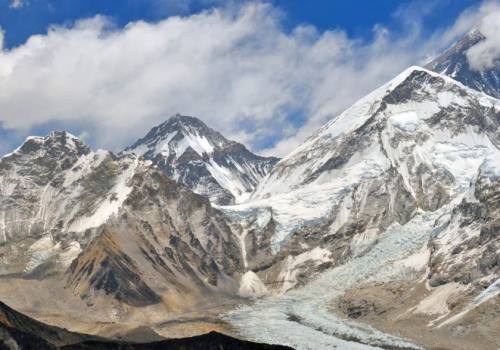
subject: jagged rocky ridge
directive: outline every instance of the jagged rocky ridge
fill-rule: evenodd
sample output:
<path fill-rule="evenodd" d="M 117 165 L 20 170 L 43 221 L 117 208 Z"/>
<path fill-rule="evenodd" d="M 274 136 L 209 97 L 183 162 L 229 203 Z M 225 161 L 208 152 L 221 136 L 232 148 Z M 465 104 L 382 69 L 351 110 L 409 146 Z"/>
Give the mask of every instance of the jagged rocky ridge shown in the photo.
<path fill-rule="evenodd" d="M 239 282 L 232 277 L 243 268 L 239 246 L 224 218 L 208 201 L 167 177 L 157 168 L 133 155 L 116 156 L 108 151 L 93 152 L 77 138 L 66 132 L 55 132 L 45 137 L 31 137 L 15 152 L 0 159 L 0 272 L 3 278 L 17 278 L 25 280 L 65 280 L 65 290 L 93 305 L 99 299 L 110 298 L 131 306 L 143 306 L 162 302 L 168 305 L 170 301 L 194 295 L 201 301 L 215 293 L 235 294 Z"/>
<path fill-rule="evenodd" d="M 74 333 L 63 329 L 45 324 L 16 311 L 0 301 L 0 349 L 13 349 L 17 350 L 30 349 L 48 349 L 52 346 L 60 346 L 68 344 L 94 340 L 103 340 L 96 337 Z"/>
<path fill-rule="evenodd" d="M 135 153 L 151 161 L 161 169 L 171 178 L 185 185 L 196 193 L 208 197 L 214 203 L 223 205 L 232 204 L 245 198 L 252 192 L 258 183 L 271 169 L 278 159 L 273 157 L 264 157 L 258 156 L 249 151 L 244 145 L 227 139 L 218 132 L 208 127 L 199 119 L 187 116 L 176 115 L 150 130 L 147 135 L 126 149 L 124 153 Z"/>
<path fill-rule="evenodd" d="M 496 98 L 500 98 L 500 65 L 497 64 L 495 67 L 481 71 L 475 70 L 471 68 L 467 57 L 467 51 L 484 40 L 485 36 L 478 30 L 473 30 L 458 41 L 450 48 L 445 52 L 426 65 L 427 68 L 438 73 L 447 75 L 469 87 L 485 93 Z"/>

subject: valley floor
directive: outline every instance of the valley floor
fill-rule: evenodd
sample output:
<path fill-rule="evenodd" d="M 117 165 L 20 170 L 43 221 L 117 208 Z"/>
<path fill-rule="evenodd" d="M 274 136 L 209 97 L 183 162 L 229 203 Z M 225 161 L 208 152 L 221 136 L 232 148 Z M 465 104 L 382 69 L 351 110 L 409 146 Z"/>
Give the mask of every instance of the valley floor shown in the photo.
<path fill-rule="evenodd" d="M 429 292 L 423 282 L 411 288 L 425 273 L 421 268 L 426 266 L 425 251 L 429 237 L 440 230 L 440 224 L 455 202 L 434 212 L 422 212 L 405 225 L 394 224 L 381 235 L 372 248 L 342 265 L 326 271 L 310 283 L 281 295 L 270 296 L 247 303 L 240 299 L 231 300 L 224 304 L 209 305 L 202 309 L 181 314 L 171 314 L 157 305 L 145 308 L 134 315 L 135 322 L 127 322 L 127 318 L 120 318 L 120 310 L 117 310 L 116 321 L 96 322 L 94 317 L 76 296 L 74 302 L 51 294 L 50 283 L 42 280 L 36 285 L 20 280 L 2 281 L 0 293 L 8 299 L 16 300 L 18 305 L 12 305 L 42 321 L 80 332 L 129 340 L 150 341 L 162 337 L 182 337 L 205 333 L 213 330 L 261 343 L 288 345 L 299 350 L 341 349 L 346 350 L 385 349 L 498 349 L 500 336 L 500 308 L 497 296 L 478 306 L 453 325 L 440 328 L 429 327 L 429 323 L 442 316 L 426 314 L 429 304 L 433 310 L 448 312 L 449 302 L 438 295 L 428 300 Z M 28 298 L 38 294 L 41 299 L 50 300 L 51 305 L 44 305 L 45 310 L 53 310 L 52 315 L 41 311 L 34 315 L 30 310 L 40 310 L 40 304 Z M 472 302 L 472 298 L 457 301 L 457 309 L 462 309 L 465 303 Z M 94 310 L 100 310 L 99 305 L 93 305 Z M 63 311 L 71 310 L 73 316 Z M 451 295 L 442 291 L 446 297 Z"/>
<path fill-rule="evenodd" d="M 226 313 L 246 300 L 240 298 L 223 302 L 215 301 L 213 305 L 207 304 L 202 307 L 193 305 L 193 311 L 172 311 L 168 306 L 157 304 L 148 307 L 125 310 L 118 307 L 110 309 L 115 312 L 109 315 L 109 306 L 100 304 L 89 306 L 77 296 L 72 297 L 70 293 L 64 292 L 64 288 L 50 280 L 43 280 L 37 281 L 3 277 L 0 281 L 0 294 L 4 302 L 18 311 L 47 324 L 67 329 L 74 332 L 96 335 L 107 338 L 120 339 L 127 341 L 144 342 L 149 342 L 167 338 L 181 338 L 204 334 L 213 331 L 235 336 L 237 332 L 231 324 L 218 316 L 222 313 Z"/>
<path fill-rule="evenodd" d="M 371 327 L 347 320 L 333 314 L 329 307 L 331 300 L 349 290 L 370 280 L 387 282 L 399 278 L 402 274 L 409 273 L 397 263 L 413 254 L 418 253 L 426 243 L 433 229 L 434 222 L 447 208 L 431 213 L 422 213 L 404 226 L 394 224 L 386 232 L 381 235 L 377 243 L 363 255 L 352 259 L 345 264 L 325 272 L 318 278 L 305 286 L 280 296 L 276 296 L 260 300 L 250 307 L 242 307 L 227 314 L 226 319 L 234 325 L 243 336 L 264 342 L 276 342 L 299 349 L 370 349 L 381 347 L 416 349 L 421 348 L 409 341 L 383 333 Z"/>

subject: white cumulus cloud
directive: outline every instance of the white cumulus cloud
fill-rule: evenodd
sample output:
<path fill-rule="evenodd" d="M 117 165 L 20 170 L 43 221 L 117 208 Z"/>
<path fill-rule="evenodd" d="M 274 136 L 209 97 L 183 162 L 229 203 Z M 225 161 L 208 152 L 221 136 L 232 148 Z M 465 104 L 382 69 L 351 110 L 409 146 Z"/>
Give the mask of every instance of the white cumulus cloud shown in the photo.
<path fill-rule="evenodd" d="M 131 143 L 152 127 L 178 112 L 198 117 L 227 136 L 246 142 L 254 149 L 269 154 L 284 155 L 327 120 L 365 94 L 391 78 L 409 65 L 423 63 L 432 47 L 439 46 L 453 28 L 422 41 L 417 22 L 404 36 L 394 37 L 386 28 L 375 26 L 373 40 L 367 41 L 349 37 L 341 30 L 320 31 L 304 24 L 289 31 L 282 27 L 282 14 L 271 5 L 259 2 L 223 9 L 216 9 L 185 17 L 171 17 L 155 23 L 134 22 L 123 28 L 115 28 L 110 20 L 99 16 L 78 22 L 72 27 L 54 26 L 44 35 L 33 36 L 24 44 L 14 49 L 0 51 L 0 122 L 4 128 L 27 132 L 33 129 L 53 125 L 63 125 L 75 133 L 83 133 L 95 146 L 118 150 Z"/>

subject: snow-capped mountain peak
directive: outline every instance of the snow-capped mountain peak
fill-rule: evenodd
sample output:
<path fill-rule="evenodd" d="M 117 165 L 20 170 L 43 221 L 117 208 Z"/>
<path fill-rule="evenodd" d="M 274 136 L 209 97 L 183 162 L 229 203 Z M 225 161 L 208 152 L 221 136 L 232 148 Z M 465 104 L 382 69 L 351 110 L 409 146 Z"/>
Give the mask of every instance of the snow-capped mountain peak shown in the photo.
<path fill-rule="evenodd" d="M 468 33 L 455 43 L 445 52 L 426 65 L 426 68 L 435 72 L 449 76 L 469 87 L 485 93 L 496 98 L 500 98 L 500 66 L 498 65 L 492 68 L 481 71 L 474 70 L 470 66 L 467 55 L 467 51 L 487 38 L 478 30 L 474 29 Z"/>
<path fill-rule="evenodd" d="M 221 149 L 231 142 L 214 130 L 209 128 L 200 120 L 194 117 L 177 114 L 166 121 L 150 130 L 147 135 L 126 149 L 126 152 L 131 152 L 148 158 L 152 158 L 159 154 L 165 157 L 172 157 L 176 159 L 182 156 L 186 150 L 190 148 L 194 151 L 201 157 L 205 154 L 211 154 L 216 149 Z"/>
<path fill-rule="evenodd" d="M 185 185 L 197 193 L 209 197 L 215 204 L 227 204 L 241 201 L 251 193 L 257 184 L 269 171 L 278 159 L 270 157 L 261 157 L 254 154 L 241 144 L 227 139 L 218 132 L 210 128 L 200 120 L 194 117 L 177 114 L 149 131 L 146 136 L 140 139 L 131 146 L 125 149 L 124 153 L 134 153 L 150 160 L 160 168 L 171 178 Z"/>
<path fill-rule="evenodd" d="M 326 124 L 301 145 L 278 163 L 271 172 L 259 185 L 252 197 L 256 199 L 268 197 L 274 193 L 284 193 L 307 184 L 316 182 L 320 175 L 328 170 L 337 169 L 348 163 L 350 155 L 357 149 L 369 147 L 360 136 L 367 124 L 374 124 L 376 115 L 379 124 L 393 133 L 402 132 L 411 133 L 419 131 L 419 127 L 429 123 L 432 117 L 442 109 L 464 109 L 474 108 L 477 103 L 486 109 L 498 105 L 498 101 L 467 87 L 448 77 L 417 66 L 413 66 L 405 70 L 389 82 L 367 95 L 345 111 Z M 339 144 L 346 141 L 346 137 L 352 141 L 342 153 Z M 448 121 L 450 128 L 452 123 L 461 124 L 465 121 L 458 120 Z M 381 159 L 386 159 L 386 155 L 381 155 L 382 158 L 367 157 L 374 161 Z M 387 164 L 378 164 L 384 169 Z M 395 155 L 388 153 L 390 159 Z M 363 174 L 368 175 L 371 171 Z"/>

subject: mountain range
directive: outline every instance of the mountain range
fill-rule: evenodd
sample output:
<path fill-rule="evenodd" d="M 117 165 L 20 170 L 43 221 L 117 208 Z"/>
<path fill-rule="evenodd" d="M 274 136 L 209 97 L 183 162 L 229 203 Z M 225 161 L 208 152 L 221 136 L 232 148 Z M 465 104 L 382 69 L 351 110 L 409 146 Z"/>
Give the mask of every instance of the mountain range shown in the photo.
<path fill-rule="evenodd" d="M 227 139 L 195 117 L 174 115 L 118 154 L 93 150 L 68 132 L 53 132 L 44 137 L 29 137 L 18 149 L 0 159 L 0 296 L 12 308 L 0 305 L 0 348 L 16 349 L 11 340 L 27 350 L 40 337 L 48 348 L 119 348 L 106 342 L 126 337 L 151 343 L 174 337 L 188 337 L 214 330 L 259 343 L 276 343 L 298 349 L 389 349 L 497 349 L 500 337 L 500 102 L 499 68 L 477 73 L 468 65 L 466 52 L 485 38 L 474 30 L 424 68 L 412 66 L 329 121 L 283 159 L 255 155 L 242 144 Z M 258 348 L 213 333 L 198 339 L 208 348 Z"/>

